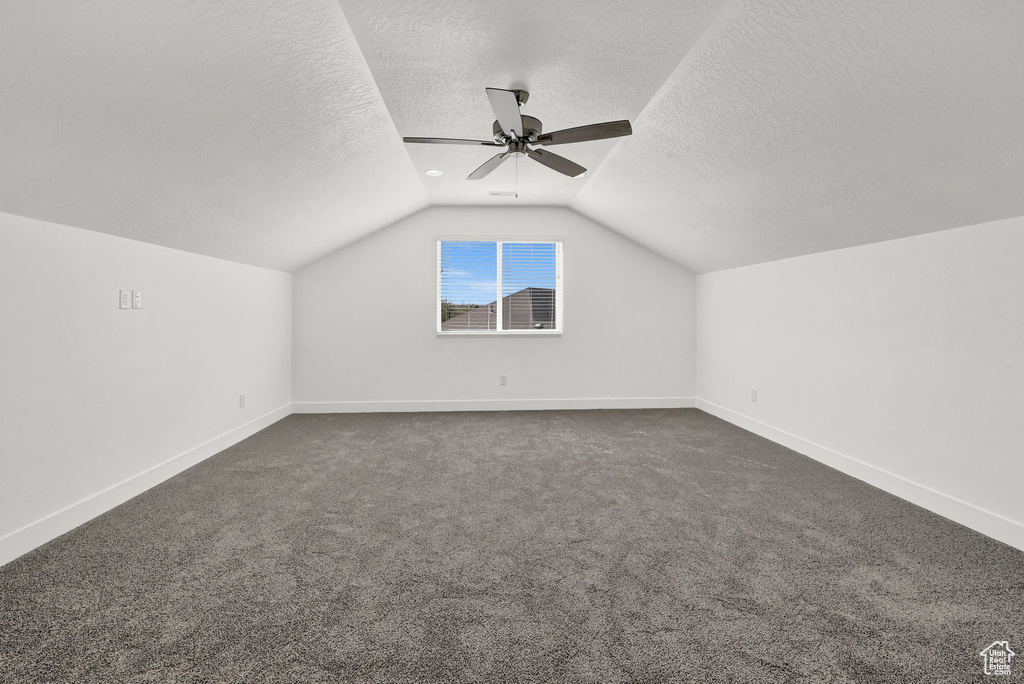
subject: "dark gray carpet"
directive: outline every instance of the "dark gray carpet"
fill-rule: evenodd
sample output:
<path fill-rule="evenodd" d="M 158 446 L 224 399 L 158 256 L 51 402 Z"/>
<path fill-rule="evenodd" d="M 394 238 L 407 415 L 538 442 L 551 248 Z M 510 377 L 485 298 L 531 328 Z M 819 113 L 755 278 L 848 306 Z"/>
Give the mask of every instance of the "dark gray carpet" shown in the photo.
<path fill-rule="evenodd" d="M 696 410 L 326 415 L 292 416 L 0 570 L 0 681 L 7 682 L 900 682 L 982 682 L 981 649 L 999 638 L 1024 655 L 1024 554 L 941 518 Z M 1010 681 L 1024 679 L 1022 656 Z"/>

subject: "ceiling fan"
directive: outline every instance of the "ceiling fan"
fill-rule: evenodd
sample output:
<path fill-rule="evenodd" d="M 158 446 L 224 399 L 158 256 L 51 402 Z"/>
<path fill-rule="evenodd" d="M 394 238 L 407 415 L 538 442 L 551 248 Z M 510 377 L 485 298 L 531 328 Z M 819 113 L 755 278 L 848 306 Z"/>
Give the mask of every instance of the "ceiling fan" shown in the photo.
<path fill-rule="evenodd" d="M 528 101 L 529 93 L 524 90 L 510 90 L 487 88 L 486 92 L 497 119 L 493 124 L 493 140 L 478 140 L 443 138 L 403 137 L 405 143 L 476 145 L 495 147 L 508 147 L 505 151 L 498 154 L 488 160 L 468 176 L 468 180 L 478 180 L 485 177 L 510 157 L 528 157 L 554 170 L 571 177 L 577 177 L 586 172 L 585 168 L 563 157 L 535 147 L 597 140 L 630 135 L 633 131 L 628 120 L 600 123 L 543 133 L 541 120 L 521 114 L 520 107 Z"/>

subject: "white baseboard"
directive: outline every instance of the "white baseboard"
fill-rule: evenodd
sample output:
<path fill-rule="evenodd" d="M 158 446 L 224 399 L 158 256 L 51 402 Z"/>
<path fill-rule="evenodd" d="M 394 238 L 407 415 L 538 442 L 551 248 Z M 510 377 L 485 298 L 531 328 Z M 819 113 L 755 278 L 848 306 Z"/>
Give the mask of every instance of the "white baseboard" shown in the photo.
<path fill-rule="evenodd" d="M 1018 549 L 1024 550 L 1024 524 L 1020 523 L 859 460 L 804 439 L 698 397 L 695 401 L 695 407 L 708 413 L 811 458 L 880 489 Z"/>
<path fill-rule="evenodd" d="M 293 402 L 293 413 L 345 413 L 400 412 L 468 411 L 564 410 L 603 409 L 682 408 L 694 408 L 693 397 L 641 397 L 635 398 L 528 399 L 497 400 L 493 399 L 471 400 L 364 401 L 316 402 Z"/>
<path fill-rule="evenodd" d="M 113 508 L 194 465 L 239 442 L 292 413 L 290 404 L 277 409 L 133 476 L 12 532 L 0 538 L 0 562 L 1 566 Z"/>

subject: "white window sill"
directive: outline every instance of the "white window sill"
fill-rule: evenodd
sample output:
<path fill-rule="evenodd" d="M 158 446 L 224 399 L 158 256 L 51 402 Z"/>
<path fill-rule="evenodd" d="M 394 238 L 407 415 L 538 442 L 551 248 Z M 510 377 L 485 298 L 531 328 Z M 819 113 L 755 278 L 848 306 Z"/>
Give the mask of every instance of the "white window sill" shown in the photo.
<path fill-rule="evenodd" d="M 455 336 L 460 337 L 520 337 L 524 336 L 529 337 L 555 337 L 563 335 L 561 330 L 523 330 L 519 331 L 439 331 L 435 334 L 439 337 Z"/>

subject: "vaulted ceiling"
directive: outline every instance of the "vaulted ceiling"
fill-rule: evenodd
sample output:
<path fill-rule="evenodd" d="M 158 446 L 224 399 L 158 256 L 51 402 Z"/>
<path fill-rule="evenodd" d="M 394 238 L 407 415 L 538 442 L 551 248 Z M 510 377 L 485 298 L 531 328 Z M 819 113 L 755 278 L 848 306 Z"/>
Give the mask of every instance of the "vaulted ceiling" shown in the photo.
<path fill-rule="evenodd" d="M 430 204 L 566 205 L 699 273 L 1024 214 L 1024 4 L 1013 0 L 666 0 L 631 4 L 598 0 L 503 3 L 474 0 L 237 0 L 66 0 L 57 4 L 17 0 L 0 5 L 0 210 L 248 263 L 290 271 Z M 560 146 L 556 151 L 588 168 L 585 178 L 570 179 L 531 161 L 507 162 L 481 182 L 464 178 L 495 151 L 490 148 L 402 144 L 401 135 L 489 138 L 493 119 L 484 87 L 528 89 L 524 113 L 542 120 L 546 131 L 623 118 L 633 121 L 633 137 Z M 490 194 L 518 190 L 518 198 Z"/>

